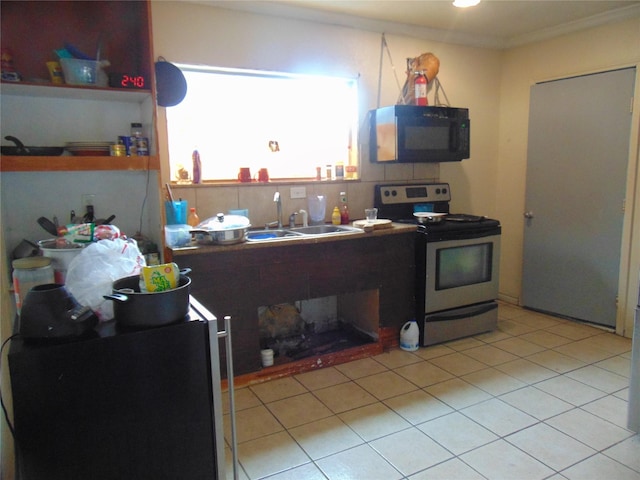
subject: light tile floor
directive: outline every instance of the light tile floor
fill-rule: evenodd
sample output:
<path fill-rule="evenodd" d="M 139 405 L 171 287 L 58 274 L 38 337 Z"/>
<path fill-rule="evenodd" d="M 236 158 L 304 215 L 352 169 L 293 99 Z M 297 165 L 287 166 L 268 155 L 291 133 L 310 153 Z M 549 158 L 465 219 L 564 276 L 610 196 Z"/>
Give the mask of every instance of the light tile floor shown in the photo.
<path fill-rule="evenodd" d="M 235 390 L 240 479 L 302 480 L 487 479 L 525 480 L 530 479 L 640 479 L 640 436 L 626 429 L 631 340 L 592 327 L 500 303 L 497 331 L 409 352 L 397 348 L 377 356 Z M 225 403 L 225 439 L 230 439 L 228 407 Z M 227 446 L 227 478 L 232 479 L 231 454 Z"/>

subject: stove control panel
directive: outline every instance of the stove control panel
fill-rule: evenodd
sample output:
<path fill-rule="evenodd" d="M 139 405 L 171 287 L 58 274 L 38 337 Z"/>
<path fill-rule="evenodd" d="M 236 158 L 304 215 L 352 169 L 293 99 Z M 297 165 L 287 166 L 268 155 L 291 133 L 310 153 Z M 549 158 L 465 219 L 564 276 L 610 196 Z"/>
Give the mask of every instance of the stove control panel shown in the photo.
<path fill-rule="evenodd" d="M 445 183 L 437 183 L 433 184 L 402 184 L 376 185 L 376 201 L 383 205 L 408 204 L 424 203 L 443 202 L 449 202 L 451 199 L 449 184 Z"/>

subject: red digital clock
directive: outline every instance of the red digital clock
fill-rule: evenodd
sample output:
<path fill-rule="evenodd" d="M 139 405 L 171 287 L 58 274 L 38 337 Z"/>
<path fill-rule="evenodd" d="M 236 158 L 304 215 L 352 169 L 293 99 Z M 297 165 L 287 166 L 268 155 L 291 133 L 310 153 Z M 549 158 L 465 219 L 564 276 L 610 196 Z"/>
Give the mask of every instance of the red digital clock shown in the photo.
<path fill-rule="evenodd" d="M 147 78 L 143 75 L 122 73 L 109 73 L 109 86 L 113 88 L 138 89 L 149 89 Z"/>

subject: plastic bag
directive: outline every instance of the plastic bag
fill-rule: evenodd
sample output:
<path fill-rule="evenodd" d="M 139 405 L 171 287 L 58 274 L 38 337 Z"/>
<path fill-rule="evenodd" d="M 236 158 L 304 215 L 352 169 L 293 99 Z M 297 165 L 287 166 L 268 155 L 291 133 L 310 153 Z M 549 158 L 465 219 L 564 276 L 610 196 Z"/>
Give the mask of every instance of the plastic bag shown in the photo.
<path fill-rule="evenodd" d="M 118 238 L 111 240 L 101 240 L 84 248 L 81 253 L 72 260 L 67 271 L 66 282 L 66 287 L 79 303 L 92 309 L 102 322 L 113 319 L 113 301 L 104 299 L 102 295 L 112 295 L 112 283 L 118 279 L 139 274 L 142 267 L 147 264 L 134 239 L 126 239 Z"/>

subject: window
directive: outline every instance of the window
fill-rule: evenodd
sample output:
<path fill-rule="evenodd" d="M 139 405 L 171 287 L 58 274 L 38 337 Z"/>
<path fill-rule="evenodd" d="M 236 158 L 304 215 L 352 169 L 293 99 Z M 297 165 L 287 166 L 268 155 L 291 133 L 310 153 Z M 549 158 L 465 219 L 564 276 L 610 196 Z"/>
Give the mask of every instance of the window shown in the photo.
<path fill-rule="evenodd" d="M 261 168 L 267 168 L 271 179 L 316 179 L 316 167 L 321 167 L 321 173 L 324 178 L 327 164 L 357 165 L 356 139 L 358 119 L 357 80 L 341 78 L 294 75 L 256 71 L 180 66 L 187 80 L 188 90 L 185 99 L 178 105 L 167 109 L 168 138 L 172 180 L 177 180 L 180 168 L 191 172 L 193 150 L 197 149 L 201 156 L 203 181 L 236 181 L 240 167 L 248 167 L 253 175 Z"/>

